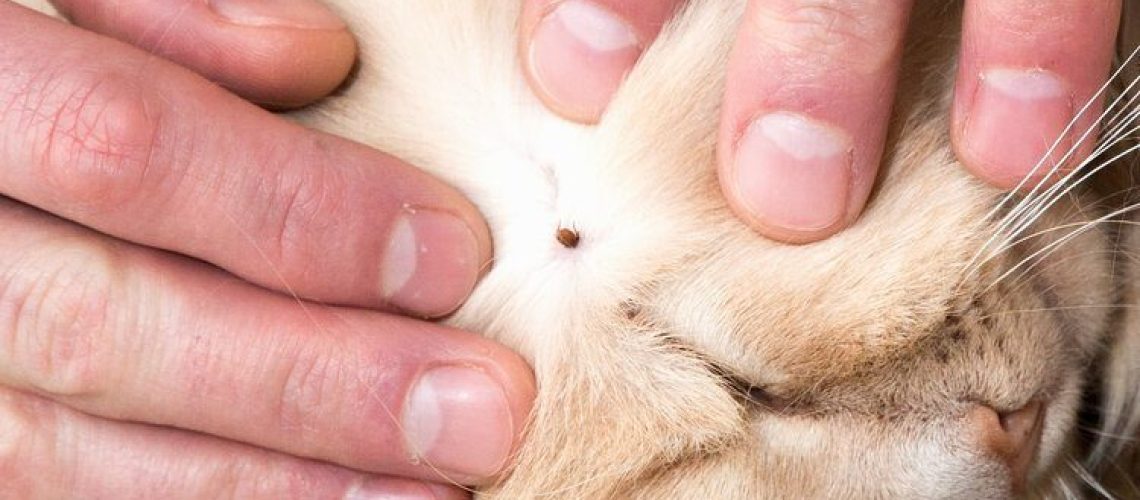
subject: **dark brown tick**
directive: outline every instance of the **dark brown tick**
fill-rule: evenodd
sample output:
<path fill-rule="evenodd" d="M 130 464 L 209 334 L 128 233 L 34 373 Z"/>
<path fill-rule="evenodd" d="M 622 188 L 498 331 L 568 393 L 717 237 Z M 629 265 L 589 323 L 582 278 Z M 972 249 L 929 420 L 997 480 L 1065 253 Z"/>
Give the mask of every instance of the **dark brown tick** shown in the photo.
<path fill-rule="evenodd" d="M 559 228 L 556 233 L 556 239 L 560 244 L 566 248 L 575 248 L 578 246 L 580 239 L 580 235 L 576 230 L 565 228 Z"/>

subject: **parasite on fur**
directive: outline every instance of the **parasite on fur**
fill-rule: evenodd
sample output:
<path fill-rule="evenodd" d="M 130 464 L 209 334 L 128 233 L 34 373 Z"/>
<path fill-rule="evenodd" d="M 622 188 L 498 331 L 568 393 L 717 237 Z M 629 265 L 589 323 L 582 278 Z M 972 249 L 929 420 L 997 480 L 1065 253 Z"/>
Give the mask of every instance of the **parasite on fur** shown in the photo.
<path fill-rule="evenodd" d="M 576 230 L 560 227 L 556 233 L 556 239 L 560 244 L 566 248 L 576 248 L 580 241 L 580 235 Z"/>

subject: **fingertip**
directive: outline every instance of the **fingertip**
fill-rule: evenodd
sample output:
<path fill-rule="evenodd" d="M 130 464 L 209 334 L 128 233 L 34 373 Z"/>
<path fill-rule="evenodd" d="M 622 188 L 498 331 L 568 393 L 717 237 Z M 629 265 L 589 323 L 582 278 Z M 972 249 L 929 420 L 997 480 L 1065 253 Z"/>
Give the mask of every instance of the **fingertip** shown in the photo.
<path fill-rule="evenodd" d="M 489 364 L 488 372 L 501 386 L 506 395 L 511 416 L 514 435 L 512 447 L 512 457 L 522 442 L 524 432 L 527 427 L 537 394 L 537 386 L 534 372 L 528 361 L 515 351 L 484 337 L 478 339 Z"/>
<path fill-rule="evenodd" d="M 1064 133 L 1074 118 L 1073 96 L 1069 86 L 1058 74 L 1038 68 L 1016 68 L 994 67 L 982 71 L 974 81 L 966 85 L 970 90 L 955 98 L 964 101 L 954 106 L 952 141 L 957 155 L 967 169 L 988 183 L 1006 189 L 1014 188 L 1023 182 L 1030 184 L 1033 179 L 1045 179 L 1049 172 L 1061 166 L 1073 145 L 1072 138 Z"/>
<path fill-rule="evenodd" d="M 454 310 L 471 292 L 478 274 L 477 248 L 474 234 L 461 219 L 449 213 L 425 208 L 404 207 L 395 217 L 395 221 L 390 226 L 381 266 L 381 292 L 385 302 L 400 309 L 430 317 L 442 316 Z"/>
<path fill-rule="evenodd" d="M 778 111 L 761 114 L 747 126 L 735 146 L 735 154 L 729 165 L 730 173 L 725 179 L 728 184 L 727 191 L 748 220 L 762 232 L 786 241 L 811 241 L 814 235 L 832 233 L 845 219 L 851 189 L 852 143 L 850 136 L 841 130 L 799 113 Z"/>
<path fill-rule="evenodd" d="M 537 97 L 550 109 L 568 119 L 584 123 L 596 123 L 645 48 L 656 36 L 662 25 L 677 4 L 677 0 L 661 0 L 649 2 L 622 2 L 611 0 L 537 0 L 526 2 L 521 20 L 519 54 L 525 75 Z"/>
<path fill-rule="evenodd" d="M 174 4 L 149 0 L 122 0 L 112 9 L 101 3 L 81 0 L 53 0 L 53 4 L 75 24 L 129 43 L 188 67 L 245 98 L 270 107 L 286 108 L 304 105 L 332 92 L 347 76 L 355 61 L 357 44 L 343 21 L 319 2 L 308 0 L 284 1 L 217 0 Z"/>
<path fill-rule="evenodd" d="M 209 15 L 204 16 L 200 26 L 192 27 L 201 43 L 211 49 L 199 51 L 182 49 L 177 52 L 162 53 L 162 46 L 147 47 L 182 63 L 189 64 L 205 76 L 247 99 L 269 107 L 282 109 L 299 107 L 331 93 L 344 81 L 355 63 L 357 46 L 354 38 L 343 21 L 321 4 L 309 1 L 283 1 L 253 2 L 246 0 L 211 0 L 207 3 Z"/>
<path fill-rule="evenodd" d="M 450 486 L 438 484 L 429 484 L 428 488 L 435 500 L 469 500 L 473 496 L 467 491 L 463 490 L 456 486 Z"/>
<path fill-rule="evenodd" d="M 529 427 L 532 413 L 537 395 L 537 385 L 534 372 L 528 361 L 515 351 L 497 342 L 480 336 L 482 348 L 488 362 L 487 371 L 501 386 L 505 394 L 510 415 L 512 437 L 508 459 L 501 463 L 494 473 L 478 484 L 486 484 L 504 473 L 510 462 L 509 458 L 514 457 L 518 452 L 524 440 L 526 431 Z"/>
<path fill-rule="evenodd" d="M 721 187 L 730 207 L 746 224 L 765 237 L 790 244 L 808 244 L 829 238 L 849 227 L 857 221 L 869 198 L 878 169 L 882 146 L 875 143 L 882 137 L 858 137 L 838 126 L 804 114 L 786 111 L 765 112 L 749 122 L 735 144 L 723 148 L 734 152 L 732 157 L 721 161 Z"/>
<path fill-rule="evenodd" d="M 894 1 L 858 3 L 832 9 L 807 8 L 801 1 L 750 1 L 729 58 L 718 144 L 718 161 L 721 187 L 735 213 L 759 234 L 787 243 L 802 244 L 826 239 L 855 223 L 870 195 L 882 156 L 910 3 Z"/>
<path fill-rule="evenodd" d="M 389 180 L 389 194 L 403 193 L 385 203 L 385 220 L 379 225 L 387 234 L 380 258 L 379 291 L 381 303 L 389 308 L 424 318 L 440 318 L 452 313 L 466 301 L 480 279 L 490 271 L 493 259 L 493 240 L 489 227 L 476 206 L 459 191 L 436 178 L 391 157 L 385 157 L 392 161 L 380 176 Z M 405 178 L 396 183 L 399 175 Z"/>
<path fill-rule="evenodd" d="M 642 51 L 641 43 L 628 23 L 606 9 L 584 0 L 568 0 L 557 6 L 538 23 L 534 30 L 524 58 L 528 78 L 537 95 L 553 110 L 574 121 L 592 123 L 598 120 L 627 73 L 633 66 Z"/>
<path fill-rule="evenodd" d="M 487 339 L 477 338 L 474 343 L 452 344 L 453 348 L 470 350 L 469 357 L 456 356 L 452 350 L 452 359 L 435 361 L 427 364 L 411 383 L 401 413 L 401 419 L 406 448 L 415 460 L 421 460 L 438 473 L 442 479 L 463 484 L 486 485 L 503 473 L 520 446 L 529 418 L 535 395 L 534 375 L 521 358 Z"/>
<path fill-rule="evenodd" d="M 979 2 L 965 6 L 961 53 L 952 109 L 951 136 L 954 150 L 962 164 L 981 180 L 1003 189 L 1029 190 L 1053 183 L 1082 162 L 1093 149 L 1104 99 L 1098 91 L 1106 80 L 1112 57 L 1120 6 L 1116 0 L 1099 0 L 1090 2 L 1043 1 L 1031 5 L 1012 2 Z"/>
<path fill-rule="evenodd" d="M 356 62 L 357 47 L 355 39 L 347 30 L 321 32 L 273 28 L 255 28 L 263 33 L 249 36 L 244 46 L 228 50 L 209 67 L 198 70 L 205 76 L 247 99 L 272 109 L 289 109 L 304 106 L 332 93 L 341 86 L 352 70 Z"/>
<path fill-rule="evenodd" d="M 438 484 L 420 482 L 406 479 L 384 476 L 363 478 L 351 484 L 342 497 L 346 500 L 364 500 L 387 499 L 416 500 L 458 500 L 469 499 L 470 495 L 457 487 Z"/>
<path fill-rule="evenodd" d="M 346 28 L 345 23 L 321 3 L 308 0 L 207 0 L 207 5 L 215 14 L 233 24 L 254 27 L 277 27 L 320 30 L 342 30 Z"/>
<path fill-rule="evenodd" d="M 513 359 L 500 361 L 501 370 L 500 379 L 507 397 L 508 406 L 511 417 L 511 428 L 512 436 L 507 457 L 496 469 L 489 479 L 500 477 L 506 472 L 512 458 L 517 455 L 525 438 L 525 434 L 530 425 L 531 417 L 537 395 L 537 387 L 534 373 L 528 363 L 512 351 L 507 351 Z"/>

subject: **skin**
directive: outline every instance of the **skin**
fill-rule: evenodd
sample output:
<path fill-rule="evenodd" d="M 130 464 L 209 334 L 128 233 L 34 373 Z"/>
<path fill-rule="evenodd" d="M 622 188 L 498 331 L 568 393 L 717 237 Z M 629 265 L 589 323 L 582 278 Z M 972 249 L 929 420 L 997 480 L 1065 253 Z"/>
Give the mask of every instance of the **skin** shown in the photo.
<path fill-rule="evenodd" d="M 871 193 L 883 149 L 903 39 L 912 2 L 896 0 L 750 0 L 728 64 L 718 149 L 720 181 L 727 201 L 741 219 L 763 235 L 790 243 L 808 243 L 826 238 L 856 222 Z M 1089 153 L 1102 103 L 1094 94 L 1107 78 L 1121 9 L 1120 0 L 967 0 L 961 56 L 952 110 L 951 136 L 960 162 L 981 179 L 1002 189 L 1029 189 L 1040 180 L 1055 181 L 1044 172 L 1055 163 L 1070 169 Z M 525 0 L 519 49 L 534 91 L 552 110 L 584 124 L 598 121 L 622 79 L 683 0 Z M 1060 135 L 1061 139 L 1046 166 L 1034 169 Z M 1090 99 L 1092 103 L 1064 136 L 1065 126 Z"/>
<path fill-rule="evenodd" d="M 350 492 L 448 498 L 466 497 L 465 490 L 437 483 L 480 484 L 492 480 L 514 448 L 534 396 L 533 374 L 519 356 L 476 335 L 411 318 L 443 315 L 461 304 L 491 257 L 490 237 L 479 213 L 458 192 L 395 158 L 351 142 L 299 127 L 242 99 L 277 107 L 305 104 L 334 89 L 350 69 L 356 45 L 342 23 L 318 4 L 297 1 L 221 7 L 203 2 L 59 0 L 54 4 L 80 27 L 68 26 L 3 0 L 0 6 L 0 194 L 0 226 L 5 230 L 0 257 L 0 417 L 0 468 L 5 494 L 23 498 L 55 497 L 79 490 L 92 497 L 340 497 Z M 438 420 L 443 432 L 425 434 L 406 423 Z M 426 253 L 406 252 L 409 234 Z"/>

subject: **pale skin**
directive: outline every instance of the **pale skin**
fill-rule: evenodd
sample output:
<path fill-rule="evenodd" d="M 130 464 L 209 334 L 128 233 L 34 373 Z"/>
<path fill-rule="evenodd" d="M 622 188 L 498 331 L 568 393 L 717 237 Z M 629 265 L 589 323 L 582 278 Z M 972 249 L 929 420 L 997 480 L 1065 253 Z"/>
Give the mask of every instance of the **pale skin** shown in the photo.
<path fill-rule="evenodd" d="M 0 228 L 0 322 L 0 496 L 21 498 L 337 498 L 347 494 L 458 498 L 468 494 L 451 484 L 481 485 L 497 475 L 518 440 L 536 388 L 525 360 L 480 336 L 416 319 L 447 314 L 464 300 L 491 257 L 490 237 L 481 216 L 458 192 L 391 156 L 290 123 L 238 97 L 280 108 L 310 102 L 338 86 L 351 67 L 356 44 L 343 24 L 318 4 L 254 2 L 213 9 L 205 2 L 59 0 L 54 4 L 80 27 L 72 27 L 3 0 L 0 9 Z M 139 49 L 152 51 L 220 82 L 229 92 L 177 64 Z"/>
<path fill-rule="evenodd" d="M 0 314 L 11 327 L 0 336 L 0 418 L 0 452 L 0 470 L 21 498 L 73 491 L 214 497 L 220 494 L 337 497 L 352 490 L 419 497 L 463 497 L 464 491 L 439 482 L 486 483 L 516 445 L 535 390 L 529 369 L 516 355 L 477 336 L 409 318 L 443 315 L 461 304 L 491 257 L 490 237 L 480 215 L 460 194 L 395 158 L 337 138 L 302 129 L 241 100 L 281 109 L 308 103 L 335 89 L 351 67 L 356 45 L 342 23 L 319 4 L 303 0 L 259 1 L 58 0 L 54 2 L 79 28 L 64 26 L 0 0 L 0 192 L 13 200 L 0 204 L 3 285 Z M 719 153 L 725 197 L 745 222 L 769 237 L 800 244 L 826 238 L 854 222 L 869 196 L 883 144 L 908 1 L 752 0 L 729 66 Z M 995 186 L 1013 187 L 1030 169 L 1059 122 L 1092 95 L 1107 74 L 1120 1 L 970 1 L 951 133 L 965 166 Z M 553 111 L 585 124 L 600 120 L 612 94 L 681 0 L 525 0 L 519 50 L 534 91 Z M 446 431 L 425 450 L 402 422 L 430 418 L 413 411 L 426 392 L 436 393 Z M 410 264 L 400 251 L 409 236 L 437 252 Z M 790 142 L 811 154 L 789 155 L 771 140 Z M 990 130 L 1016 134 L 991 142 Z M 1007 96 L 1029 87 L 1033 95 Z M 416 391 L 425 379 L 434 390 Z"/>

